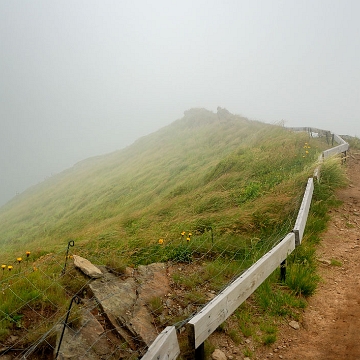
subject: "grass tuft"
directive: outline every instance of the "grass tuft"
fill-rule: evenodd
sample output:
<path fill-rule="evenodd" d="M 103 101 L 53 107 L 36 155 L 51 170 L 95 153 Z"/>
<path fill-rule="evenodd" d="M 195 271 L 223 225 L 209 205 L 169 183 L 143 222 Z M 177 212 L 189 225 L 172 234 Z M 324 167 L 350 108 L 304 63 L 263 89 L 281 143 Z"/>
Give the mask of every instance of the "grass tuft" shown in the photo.
<path fill-rule="evenodd" d="M 331 259 L 330 261 L 330 265 L 340 267 L 342 266 L 342 262 L 338 260 L 334 259 Z"/>
<path fill-rule="evenodd" d="M 317 287 L 318 283 L 320 279 L 319 275 L 315 272 L 314 268 L 301 264 L 293 263 L 289 268 L 287 274 L 285 284 L 297 295 L 302 295 L 306 297 L 313 295 Z"/>

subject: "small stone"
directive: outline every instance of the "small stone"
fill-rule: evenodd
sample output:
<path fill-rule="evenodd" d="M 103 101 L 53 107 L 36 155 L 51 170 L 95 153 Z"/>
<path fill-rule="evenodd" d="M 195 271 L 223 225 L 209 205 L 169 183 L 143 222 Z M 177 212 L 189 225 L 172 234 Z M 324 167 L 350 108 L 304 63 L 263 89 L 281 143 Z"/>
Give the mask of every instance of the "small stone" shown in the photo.
<path fill-rule="evenodd" d="M 250 339 L 246 339 L 245 341 L 247 344 L 251 343 L 251 340 Z"/>
<path fill-rule="evenodd" d="M 170 308 L 174 306 L 174 301 L 170 299 L 167 299 L 165 302 L 165 306 L 168 308 Z"/>
<path fill-rule="evenodd" d="M 215 360 L 227 360 L 226 355 L 219 349 L 215 349 L 215 350 L 212 354 L 212 359 Z"/>
<path fill-rule="evenodd" d="M 281 355 L 278 356 L 280 357 L 278 358 L 283 359 L 283 356 Z"/>
<path fill-rule="evenodd" d="M 296 330 L 299 330 L 300 328 L 300 326 L 298 322 L 294 321 L 290 321 L 289 324 L 289 326 Z"/>
<path fill-rule="evenodd" d="M 331 261 L 326 259 L 318 259 L 318 261 L 324 264 L 329 265 L 331 264 Z"/>
<path fill-rule="evenodd" d="M 134 276 L 134 269 L 130 267 L 126 267 L 124 273 L 125 276 L 129 276 L 130 277 Z"/>
<path fill-rule="evenodd" d="M 78 268 L 85 274 L 92 278 L 98 278 L 103 276 L 103 274 L 99 268 L 98 268 L 94 265 L 88 260 L 79 256 L 75 255 L 73 255 L 74 262 L 74 266 Z"/>

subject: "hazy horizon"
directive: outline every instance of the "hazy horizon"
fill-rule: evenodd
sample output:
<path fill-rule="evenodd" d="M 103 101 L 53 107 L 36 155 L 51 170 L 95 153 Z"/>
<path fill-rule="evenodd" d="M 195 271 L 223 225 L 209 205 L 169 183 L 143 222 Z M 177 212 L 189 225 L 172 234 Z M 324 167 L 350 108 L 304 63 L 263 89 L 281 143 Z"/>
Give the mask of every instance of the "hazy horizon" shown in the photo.
<path fill-rule="evenodd" d="M 358 18 L 360 3 L 356 1 L 279 1 L 185 1 L 181 2 L 155 1 L 66 1 L 36 0 L 29 2 L 0 0 L 0 30 L 1 48 L 0 73 L 1 159 L 0 206 L 29 187 L 87 158 L 124 148 L 140 137 L 155 131 L 183 116 L 183 112 L 194 107 L 201 107 L 215 112 L 218 106 L 224 107 L 232 113 L 268 123 L 284 122 L 286 126 L 306 126 L 322 128 L 338 134 L 360 136 L 359 112 L 360 48 L 357 38 L 360 28 Z"/>

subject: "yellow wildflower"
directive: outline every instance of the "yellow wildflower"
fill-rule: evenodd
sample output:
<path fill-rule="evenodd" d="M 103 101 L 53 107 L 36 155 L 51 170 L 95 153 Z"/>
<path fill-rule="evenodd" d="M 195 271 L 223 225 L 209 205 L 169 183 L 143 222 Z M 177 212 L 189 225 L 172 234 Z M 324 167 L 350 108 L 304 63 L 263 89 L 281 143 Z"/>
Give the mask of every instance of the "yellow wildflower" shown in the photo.
<path fill-rule="evenodd" d="M 11 271 L 13 267 L 12 265 L 9 265 L 8 268 L 9 271 Z"/>
<path fill-rule="evenodd" d="M 161 246 L 164 242 L 164 241 L 162 238 L 158 240 L 158 242 Z"/>

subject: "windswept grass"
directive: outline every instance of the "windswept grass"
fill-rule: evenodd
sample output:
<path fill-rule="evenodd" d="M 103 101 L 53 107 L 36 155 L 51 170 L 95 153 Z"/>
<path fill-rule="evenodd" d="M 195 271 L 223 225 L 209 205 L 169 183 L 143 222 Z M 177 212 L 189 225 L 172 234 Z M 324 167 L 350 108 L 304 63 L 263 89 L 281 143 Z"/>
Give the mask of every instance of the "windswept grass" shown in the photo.
<path fill-rule="evenodd" d="M 360 141 L 359 137 L 346 136 L 342 136 L 343 139 L 349 143 L 351 149 L 354 150 L 360 150 Z"/>
<path fill-rule="evenodd" d="M 24 305 L 42 306 L 48 304 L 57 309 L 62 309 L 72 296 L 84 287 L 87 281 L 71 273 L 62 274 L 65 250 L 69 240 L 76 241 L 70 254 L 78 254 L 119 274 L 128 266 L 134 267 L 155 262 L 190 263 L 198 259 L 203 264 L 198 273 L 185 278 L 180 274 L 174 274 L 174 281 L 194 291 L 187 296 L 200 304 L 205 301 L 196 288 L 205 282 L 211 288 L 218 290 L 271 248 L 275 241 L 292 229 L 307 178 L 311 176 L 320 152 L 328 147 L 326 139 L 309 137 L 307 133 L 293 133 L 280 126 L 265 124 L 229 114 L 225 117 L 203 109 L 193 109 L 186 112 L 183 118 L 156 132 L 138 140 L 132 145 L 120 151 L 86 160 L 22 193 L 0 209 L 0 262 L 5 265 L 12 264 L 16 258 L 30 251 L 29 268 L 36 267 L 38 271 L 28 271 L 16 285 L 19 296 L 14 298 L 9 290 L 0 295 L 1 334 L 5 337 L 24 312 Z M 316 199 L 312 210 L 315 215 L 308 225 L 308 236 L 315 242 L 318 232 L 325 227 L 321 217 L 326 216 L 326 203 L 336 202 L 332 195 L 333 187 L 344 183 L 337 166 L 327 162 L 322 171 L 322 179 L 315 189 Z M 10 271 L 3 271 L 0 281 L 1 288 L 7 288 L 10 278 Z M 279 293 L 275 290 L 273 304 L 281 301 Z M 28 289 L 26 283 L 32 283 L 39 293 Z M 55 254 L 50 262 L 43 260 L 47 254 Z M 180 234 L 185 231 L 190 241 Z M 282 312 L 280 304 L 275 312 Z M 54 280 L 62 286 L 53 286 Z"/>
<path fill-rule="evenodd" d="M 260 345 L 270 345 L 276 341 L 277 326 L 284 321 L 292 319 L 299 321 L 303 311 L 307 306 L 307 298 L 315 293 L 320 278 L 317 272 L 316 246 L 320 241 L 320 236 L 327 226 L 329 219 L 328 213 L 330 209 L 340 205 L 339 201 L 334 197 L 334 192 L 337 188 L 345 186 L 347 182 L 344 170 L 339 159 L 329 159 L 323 165 L 321 171 L 322 177 L 320 182 L 316 183 L 312 203 L 302 244 L 288 257 L 286 279 L 283 284 L 280 280 L 279 269 L 264 281 L 249 300 L 242 304 L 228 320 L 223 324 L 223 328 L 230 334 L 234 332 L 246 338 L 251 337 L 254 343 Z M 341 266 L 341 262 L 333 258 L 330 265 Z"/>

